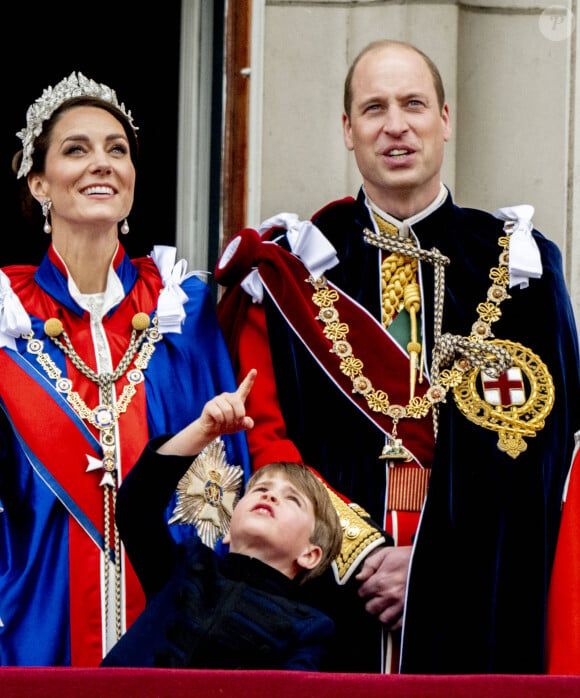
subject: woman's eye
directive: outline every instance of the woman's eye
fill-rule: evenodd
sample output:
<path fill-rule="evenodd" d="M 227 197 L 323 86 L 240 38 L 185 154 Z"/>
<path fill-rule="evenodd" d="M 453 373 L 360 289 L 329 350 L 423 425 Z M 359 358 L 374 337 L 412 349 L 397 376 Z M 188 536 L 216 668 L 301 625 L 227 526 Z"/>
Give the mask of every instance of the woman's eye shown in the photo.
<path fill-rule="evenodd" d="M 113 146 L 111 150 L 113 152 L 124 154 L 128 153 L 128 147 L 124 144 L 118 144 L 114 146 Z"/>

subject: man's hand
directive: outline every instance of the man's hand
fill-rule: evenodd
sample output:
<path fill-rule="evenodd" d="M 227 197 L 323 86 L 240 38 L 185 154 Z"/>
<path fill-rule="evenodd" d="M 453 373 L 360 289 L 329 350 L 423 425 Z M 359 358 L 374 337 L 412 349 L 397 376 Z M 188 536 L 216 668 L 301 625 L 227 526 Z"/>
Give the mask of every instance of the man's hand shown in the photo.
<path fill-rule="evenodd" d="M 412 546 L 391 547 L 385 546 L 377 549 L 367 556 L 360 571 L 355 578 L 361 583 L 358 593 L 360 597 L 366 601 L 365 606 L 368 613 L 375 616 L 392 631 L 402 626 L 402 621 L 409 564 Z"/>

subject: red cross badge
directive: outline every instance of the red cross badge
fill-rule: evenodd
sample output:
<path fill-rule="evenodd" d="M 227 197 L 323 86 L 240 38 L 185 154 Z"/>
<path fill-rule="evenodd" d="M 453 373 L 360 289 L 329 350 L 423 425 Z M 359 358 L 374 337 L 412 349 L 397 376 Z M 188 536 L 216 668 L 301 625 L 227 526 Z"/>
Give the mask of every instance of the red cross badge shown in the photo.
<path fill-rule="evenodd" d="M 526 402 L 525 388 L 522 373 L 519 367 L 511 367 L 497 378 L 491 376 L 483 371 L 481 373 L 481 377 L 483 388 L 483 393 L 485 401 L 494 406 L 499 406 L 508 407 L 514 405 L 522 405 Z"/>
<path fill-rule="evenodd" d="M 515 459 L 528 448 L 524 438 L 534 437 L 538 431 L 544 427 L 544 421 L 554 405 L 554 388 L 552 378 L 546 365 L 529 349 L 520 344 L 505 340 L 493 339 L 493 344 L 504 347 L 509 353 L 512 359 L 512 366 L 496 379 L 477 367 L 468 365 L 461 378 L 453 387 L 453 396 L 459 410 L 472 422 L 486 429 L 498 432 L 498 448 Z"/>

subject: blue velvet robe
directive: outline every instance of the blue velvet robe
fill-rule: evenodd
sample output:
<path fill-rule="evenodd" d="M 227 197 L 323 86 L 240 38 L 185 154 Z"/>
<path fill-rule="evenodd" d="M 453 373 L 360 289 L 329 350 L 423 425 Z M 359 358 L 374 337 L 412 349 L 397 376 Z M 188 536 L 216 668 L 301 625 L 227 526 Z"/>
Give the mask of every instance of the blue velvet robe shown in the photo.
<path fill-rule="evenodd" d="M 558 247 L 534 229 L 543 264 L 542 279 L 531 279 L 528 288 L 509 288 L 510 297 L 501 304 L 501 318 L 491 327 L 495 337 L 528 346 L 547 366 L 554 382 L 555 402 L 542 430 L 527 441 L 527 450 L 515 459 L 497 448 L 497 433 L 470 422 L 458 409 L 450 392 L 440 408 L 439 429 L 433 454 L 430 484 L 414 546 L 404 622 L 401 671 L 408 673 L 541 673 L 544 668 L 544 636 L 546 593 L 559 523 L 561 498 L 573 445 L 573 433 L 580 426 L 578 340 Z M 306 461 L 334 488 L 363 507 L 380 526 L 385 510 L 385 466 L 379 459 L 385 435 L 335 387 L 290 328 L 266 292 L 264 302 L 277 392 L 289 435 Z M 423 249 L 435 248 L 452 260 L 446 268 L 442 332 L 468 336 L 491 283 L 488 272 L 498 264 L 503 223 L 484 211 L 457 207 L 449 194 L 444 204 L 412 227 Z M 326 272 L 326 278 L 380 319 L 379 249 L 363 241 L 363 228 L 373 228 L 362 190 L 357 200 L 347 199 L 329 204 L 312 219 L 336 249 L 340 263 Z M 380 625 L 365 614 L 353 581 L 339 590 L 329 576 L 318 597 L 339 625 L 333 670 L 377 671 L 379 666 Z M 433 266 L 420 262 L 427 359 L 430 366 L 433 346 Z M 233 299 L 242 302 L 235 287 L 217 307 L 232 356 L 236 361 L 236 334 L 243 312 L 232 322 L 227 309 Z M 389 358 L 385 353 L 384 372 L 388 376 Z M 289 248 L 284 238 L 277 243 Z M 373 386 L 381 383 L 373 375 Z"/>
<path fill-rule="evenodd" d="M 26 351 L 27 340 L 19 338 L 16 351 L 7 347 L 0 350 L 7 367 L 14 367 L 15 375 L 0 374 L 0 665 L 52 666 L 77 664 L 97 666 L 104 654 L 101 622 L 103 601 L 99 568 L 101 551 L 109 548 L 104 540 L 102 471 L 86 472 L 88 456 L 103 457 L 96 430 L 80 419 L 37 363 L 35 355 Z M 219 392 L 236 390 L 236 382 L 208 286 L 194 275 L 183 281 L 185 319 L 181 333 L 169 332 L 158 343 L 126 412 L 119 417 L 119 441 L 122 453 L 120 479 L 130 470 L 149 438 L 181 428 L 199 415 L 206 401 Z M 5 268 L 14 289 L 31 319 L 34 332 L 64 376 L 73 378 L 73 389 L 79 392 L 91 409 L 99 403 L 95 385 L 75 370 L 45 334 L 44 323 L 50 317 L 60 318 L 69 334 L 74 348 L 95 369 L 95 355 L 88 313 L 78 306 L 68 291 L 66 271 L 51 248 L 38 268 L 26 266 Z M 151 257 L 130 260 L 120 246 L 112 265 L 125 293 L 122 301 L 108 313 L 103 322 L 115 367 L 128 347 L 133 315 L 142 311 L 153 318 L 163 283 Z M 127 624 L 144 608 L 143 594 L 129 565 L 126 569 L 124 600 Z M 225 438 L 228 462 L 249 469 L 244 433 Z M 190 524 L 173 524 L 173 535 L 179 540 L 195 532 Z M 121 394 L 122 378 L 116 393 Z"/>

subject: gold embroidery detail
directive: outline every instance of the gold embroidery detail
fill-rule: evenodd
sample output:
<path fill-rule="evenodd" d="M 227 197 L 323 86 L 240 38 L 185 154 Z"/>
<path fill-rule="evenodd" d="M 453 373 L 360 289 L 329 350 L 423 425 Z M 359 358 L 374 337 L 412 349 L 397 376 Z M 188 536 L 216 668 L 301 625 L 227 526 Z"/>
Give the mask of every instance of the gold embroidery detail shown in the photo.
<path fill-rule="evenodd" d="M 408 311 L 410 326 L 410 340 L 406 346 L 410 359 L 410 399 L 414 397 L 417 382 L 423 383 L 423 349 L 422 344 L 419 340 L 418 325 L 418 316 L 421 306 L 421 298 L 419 286 L 417 280 L 418 260 L 414 257 L 394 251 L 381 261 L 381 282 L 382 324 L 387 329 L 396 315 L 404 309 Z M 375 213 L 372 213 L 378 228 L 383 233 L 393 236 L 398 235 L 398 229 Z M 410 237 L 409 244 L 416 247 L 416 240 Z"/>
<path fill-rule="evenodd" d="M 415 280 L 418 267 L 418 261 L 398 253 L 392 253 L 382 260 L 381 268 L 382 325 L 386 328 L 391 323 L 394 315 L 404 308 L 404 293 L 407 286 Z"/>
<path fill-rule="evenodd" d="M 555 394 L 551 376 L 546 366 L 537 355 L 523 345 L 505 340 L 493 340 L 506 347 L 513 359 L 513 365 L 519 367 L 529 383 L 530 393 L 528 399 L 521 405 L 493 406 L 481 397 L 477 387 L 477 379 L 481 371 L 477 367 L 464 374 L 462 381 L 454 389 L 454 399 L 460 411 L 472 422 L 487 429 L 498 432 L 498 448 L 509 455 L 514 459 L 527 449 L 527 445 L 522 437 L 534 437 L 537 431 L 544 427 L 545 419 L 553 407 Z"/>
<path fill-rule="evenodd" d="M 387 468 L 388 486 L 387 511 L 412 511 L 417 512 L 421 511 L 427 492 L 431 469 L 398 464 Z"/>
<path fill-rule="evenodd" d="M 450 261 L 436 249 L 424 250 L 394 236 L 364 229 L 364 241 L 381 249 L 402 252 L 435 265 L 434 326 L 434 342 L 431 367 L 432 385 L 423 397 L 417 398 L 412 395 L 407 406 L 390 405 L 387 393 L 373 388 L 370 379 L 363 375 L 364 364 L 350 361 L 346 366 L 353 384 L 353 392 L 363 395 L 371 411 L 384 413 L 393 420 L 393 430 L 385 451 L 396 441 L 396 428 L 398 420 L 408 417 L 420 419 L 432 408 L 435 438 L 438 431 L 437 406 L 444 401 L 448 390 L 452 388 L 456 401 L 472 372 L 484 371 L 489 375 L 497 377 L 512 366 L 518 355 L 514 356 L 509 342 L 492 339 L 491 325 L 501 317 L 500 304 L 510 297 L 507 291 L 509 280 L 509 239 L 510 222 L 503 227 L 506 234 L 499 237 L 498 244 L 501 249 L 497 266 L 490 268 L 489 277 L 492 283 L 487 293 L 487 300 L 477 306 L 478 318 L 472 326 L 469 337 L 441 333 L 444 298 L 444 267 Z M 539 359 L 529 350 L 525 349 L 533 359 L 534 368 L 528 375 L 533 394 L 538 396 L 539 405 L 529 407 L 534 415 L 538 413 L 544 416 L 551 410 L 551 402 L 540 397 L 533 386 L 547 382 L 552 383 L 549 373 Z M 526 434 L 526 420 L 531 418 L 527 413 L 509 431 L 501 430 L 498 447 L 515 456 L 522 451 L 520 438 Z M 327 286 L 324 276 L 315 280 L 311 277 L 306 280 L 319 292 Z M 328 306 L 332 306 L 339 294 L 327 293 L 324 297 Z M 493 422 L 483 419 L 477 423 L 494 430 Z M 534 431 L 543 427 L 543 417 L 532 420 L 538 425 Z M 337 313 L 332 322 L 339 323 Z M 338 354 L 339 350 L 333 346 L 332 351 Z M 349 356 L 352 356 L 352 348 L 349 344 Z M 324 322 L 324 317 L 319 314 L 318 319 Z"/>
<path fill-rule="evenodd" d="M 415 282 L 418 265 L 418 260 L 398 252 L 392 252 L 383 258 L 381 265 L 381 289 L 382 311 L 382 323 L 385 328 L 389 326 L 396 314 L 405 307 L 404 298 L 405 290 L 409 283 Z M 396 227 L 373 212 L 374 218 L 380 231 L 388 235 L 397 236 L 399 231 Z"/>
<path fill-rule="evenodd" d="M 353 540 L 357 538 L 360 533 L 360 528 L 357 526 L 348 526 L 345 531 L 344 534 L 347 538 Z"/>
<path fill-rule="evenodd" d="M 537 355 L 523 345 L 506 340 L 492 339 L 489 343 L 506 350 L 512 360 L 512 365 L 518 367 L 529 383 L 530 391 L 529 398 L 521 405 L 493 406 L 481 397 L 476 382 L 482 367 L 472 365 L 468 359 L 463 361 L 461 378 L 453 387 L 454 399 L 459 410 L 471 421 L 485 428 L 498 432 L 498 448 L 515 459 L 528 448 L 523 437 L 534 437 L 537 431 L 542 429 L 554 403 L 554 386 L 549 370 Z M 494 337 L 490 326 L 501 317 L 500 303 L 509 298 L 507 291 L 509 280 L 509 234 L 499 237 L 498 243 L 502 250 L 499 256 L 499 266 L 490 269 L 489 277 L 493 283 L 487 294 L 488 300 L 476 306 L 480 318 L 473 324 L 471 339 Z M 510 228 L 508 222 L 504 229 Z"/>
<path fill-rule="evenodd" d="M 381 532 L 377 528 L 366 521 L 364 517 L 368 518 L 368 514 L 361 506 L 354 504 L 349 505 L 345 502 L 331 489 L 324 483 L 333 504 L 339 516 L 343 533 L 341 552 L 335 560 L 339 582 L 343 579 L 351 566 L 357 562 L 365 549 L 383 537 Z"/>
<path fill-rule="evenodd" d="M 323 304 L 326 309 L 332 308 L 333 314 L 319 313 L 317 319 L 326 324 L 322 331 L 333 345 L 329 352 L 336 354 L 340 359 L 340 371 L 351 380 L 353 385 L 353 392 L 362 395 L 372 411 L 384 414 L 393 419 L 394 425 L 401 418 L 408 417 L 419 419 L 428 414 L 432 404 L 443 401 L 445 397 L 449 384 L 432 385 L 423 397 L 412 397 L 406 406 L 395 406 L 392 410 L 388 395 L 385 391 L 374 388 L 369 378 L 363 375 L 364 365 L 362 360 L 352 355 L 352 346 L 345 340 L 350 330 L 348 323 L 338 321 L 339 313 L 333 305 L 340 297 L 337 291 L 328 287 L 325 276 L 315 280 L 311 275 L 307 280 L 315 289 L 311 300 L 319 307 Z M 327 321 L 326 317 L 332 317 L 332 321 Z"/>

